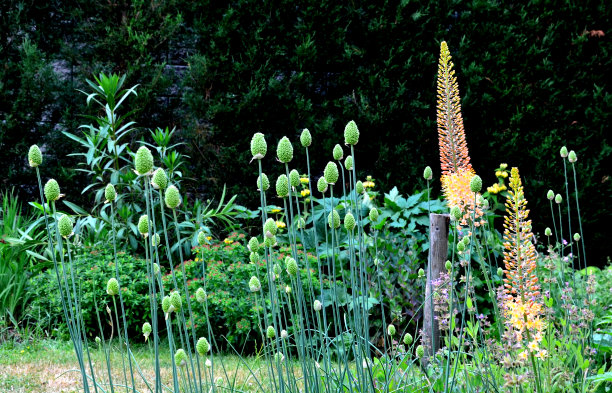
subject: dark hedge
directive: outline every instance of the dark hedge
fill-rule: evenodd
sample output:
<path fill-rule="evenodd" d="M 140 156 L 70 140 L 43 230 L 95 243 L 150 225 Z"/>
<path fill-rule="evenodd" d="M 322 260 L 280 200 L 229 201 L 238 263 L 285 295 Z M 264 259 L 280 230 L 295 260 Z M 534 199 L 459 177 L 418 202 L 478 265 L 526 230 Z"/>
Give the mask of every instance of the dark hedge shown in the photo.
<path fill-rule="evenodd" d="M 67 169 L 77 164 L 65 153 L 75 148 L 60 132 L 63 128 L 75 131 L 82 114 L 92 114 L 76 89 L 83 88 L 85 79 L 100 71 L 128 73 L 128 84 L 140 84 L 138 97 L 130 102 L 139 125 L 144 129 L 175 125 L 190 157 L 190 182 L 184 183 L 194 195 L 214 197 L 226 182 L 241 204 L 254 205 L 254 165 L 249 165 L 248 143 L 253 131 L 265 132 L 271 148 L 285 134 L 297 144 L 300 128 L 309 127 L 315 139 L 312 157 L 315 172 L 321 171 L 348 120 L 355 119 L 363 135 L 356 151 L 358 171 L 375 176 L 381 190 L 396 185 L 405 193 L 423 186 L 420 175 L 425 164 L 438 167 L 437 137 L 435 122 L 435 81 L 440 40 L 449 42 L 459 80 L 467 138 L 475 168 L 489 184 L 500 161 L 521 169 L 537 232 L 550 224 L 546 190 L 562 191 L 563 177 L 558 150 L 564 144 L 577 151 L 586 239 L 592 263 L 603 264 L 610 253 L 605 241 L 612 235 L 607 219 L 612 199 L 610 129 L 612 106 L 610 75 L 612 58 L 610 36 L 612 5 L 609 1 L 445 2 L 413 1 L 338 2 L 334 1 L 272 1 L 192 2 L 187 0 L 102 2 L 56 0 L 47 2 L 4 1 L 0 6 L 0 53 L 4 66 L 0 68 L 0 151 L 3 185 L 19 185 L 21 194 L 30 195 L 35 181 L 22 156 L 32 142 L 42 143 L 49 159 L 42 172 L 58 177 L 70 194 L 77 195 L 87 180 Z M 306 169 L 301 151 L 293 165 Z M 269 159 L 264 165 L 274 169 Z"/>

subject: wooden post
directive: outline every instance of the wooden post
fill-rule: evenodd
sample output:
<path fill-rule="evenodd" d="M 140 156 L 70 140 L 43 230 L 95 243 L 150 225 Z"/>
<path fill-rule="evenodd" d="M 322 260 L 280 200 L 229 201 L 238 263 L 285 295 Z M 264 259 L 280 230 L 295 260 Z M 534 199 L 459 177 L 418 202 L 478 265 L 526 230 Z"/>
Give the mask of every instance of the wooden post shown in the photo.
<path fill-rule="evenodd" d="M 442 270 L 445 269 L 445 264 L 448 254 L 448 239 L 450 218 L 450 214 L 436 214 L 432 213 L 430 216 L 430 230 L 429 235 L 430 245 L 427 272 L 426 291 L 425 296 L 423 330 L 427 340 L 431 345 L 427 346 L 424 361 L 426 365 L 429 357 L 435 354 L 439 347 L 439 342 L 440 338 L 438 322 L 434 317 L 434 309 L 432 293 L 432 281 L 438 279 Z"/>

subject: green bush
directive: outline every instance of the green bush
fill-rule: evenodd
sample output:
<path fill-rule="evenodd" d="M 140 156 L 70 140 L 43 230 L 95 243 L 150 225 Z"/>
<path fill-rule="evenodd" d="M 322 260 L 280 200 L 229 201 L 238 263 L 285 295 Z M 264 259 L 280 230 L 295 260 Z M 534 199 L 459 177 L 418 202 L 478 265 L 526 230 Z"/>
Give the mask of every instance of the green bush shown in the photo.
<path fill-rule="evenodd" d="M 84 250 L 73 259 L 75 270 L 75 277 L 79 277 L 77 291 L 77 295 L 81 300 L 82 314 L 85 327 L 85 331 L 90 339 L 100 335 L 100 331 L 96 314 L 97 310 L 106 338 L 110 335 L 110 322 L 115 323 L 114 306 L 111 298 L 106 291 L 107 280 L 115 276 L 112 248 L 103 250 L 90 249 Z M 120 269 L 119 279 L 121 287 L 129 333 L 132 338 L 141 336 L 140 330 L 142 323 L 150 319 L 149 289 L 146 276 L 147 268 L 144 260 L 119 251 L 117 258 Z M 66 338 L 68 334 L 58 290 L 57 280 L 54 269 L 50 269 L 45 272 L 31 278 L 28 284 L 28 293 L 31 299 L 28 312 L 32 315 L 41 315 L 38 323 L 51 329 L 50 334 Z M 107 305 L 112 311 L 112 321 L 106 310 Z M 66 273 L 70 275 L 70 270 L 66 268 Z M 116 325 L 114 331 L 117 335 Z"/>

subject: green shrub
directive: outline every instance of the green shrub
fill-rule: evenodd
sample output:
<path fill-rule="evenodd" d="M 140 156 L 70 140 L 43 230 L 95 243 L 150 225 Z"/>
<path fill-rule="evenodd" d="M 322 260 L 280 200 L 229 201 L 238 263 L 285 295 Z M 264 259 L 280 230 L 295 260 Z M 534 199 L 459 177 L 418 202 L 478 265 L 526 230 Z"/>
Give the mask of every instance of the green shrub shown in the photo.
<path fill-rule="evenodd" d="M 90 339 L 100 334 L 96 310 L 96 306 L 107 338 L 110 333 L 110 318 L 106 311 L 106 305 L 114 312 L 112 298 L 106 294 L 106 283 L 111 277 L 115 277 L 115 267 L 112 250 L 85 249 L 73 259 L 75 270 L 75 276 L 79 277 L 77 293 L 81 300 L 82 314 L 85 327 L 85 331 Z M 133 337 L 141 336 L 140 330 L 142 323 L 150 319 L 149 290 L 146 275 L 147 270 L 145 261 L 127 253 L 119 252 L 117 258 L 120 270 L 119 277 L 125 308 L 129 334 Z M 28 293 L 32 300 L 28 312 L 32 315 L 47 315 L 48 320 L 41 319 L 37 322 L 54 330 L 49 333 L 64 338 L 68 335 L 58 290 L 57 279 L 53 268 L 45 272 L 31 278 L 28 284 Z M 66 274 L 70 274 L 70 270 L 66 270 Z M 115 326 L 115 336 L 117 331 Z"/>

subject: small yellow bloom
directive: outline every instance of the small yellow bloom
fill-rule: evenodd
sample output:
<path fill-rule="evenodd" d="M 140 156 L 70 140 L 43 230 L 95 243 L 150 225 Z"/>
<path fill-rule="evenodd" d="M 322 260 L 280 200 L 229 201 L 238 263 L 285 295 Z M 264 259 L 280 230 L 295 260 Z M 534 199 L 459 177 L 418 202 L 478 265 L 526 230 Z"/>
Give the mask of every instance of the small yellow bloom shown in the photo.
<path fill-rule="evenodd" d="M 545 349 L 541 349 L 535 356 L 540 359 L 543 360 L 548 356 L 547 351 Z"/>
<path fill-rule="evenodd" d="M 301 183 L 304 184 L 308 184 L 309 182 L 309 178 L 307 177 L 301 177 L 300 180 Z"/>
<path fill-rule="evenodd" d="M 366 178 L 367 181 L 371 181 L 372 180 L 372 176 L 368 175 Z"/>
<path fill-rule="evenodd" d="M 276 221 L 276 224 L 277 228 L 285 228 L 286 226 L 286 224 L 284 222 L 280 221 Z"/>
<path fill-rule="evenodd" d="M 529 350 L 532 352 L 537 352 L 539 349 L 538 343 L 535 341 L 531 341 L 528 345 Z"/>
<path fill-rule="evenodd" d="M 310 195 L 310 191 L 307 189 L 305 189 L 301 191 L 301 195 L 302 197 L 306 197 L 306 196 Z"/>
<path fill-rule="evenodd" d="M 224 238 L 224 243 L 227 244 L 231 244 L 232 242 L 232 240 L 226 238 L 225 240 Z"/>
<path fill-rule="evenodd" d="M 272 213 L 280 213 L 281 211 L 281 209 L 275 208 L 276 209 L 272 209 L 271 212 Z"/>
<path fill-rule="evenodd" d="M 518 355 L 521 360 L 526 360 L 528 356 L 526 351 L 523 351 Z"/>
<path fill-rule="evenodd" d="M 508 174 L 505 170 L 503 173 L 502 171 L 502 176 L 503 178 L 507 178 L 508 176 Z"/>
<path fill-rule="evenodd" d="M 502 171 L 499 171 L 499 170 L 495 172 L 496 177 L 502 177 Z"/>
<path fill-rule="evenodd" d="M 502 163 L 501 165 L 500 163 L 500 169 L 504 170 L 506 169 L 508 165 L 506 163 Z"/>
<path fill-rule="evenodd" d="M 206 240 L 211 241 L 212 239 L 212 237 L 211 236 L 207 236 L 206 239 Z"/>

